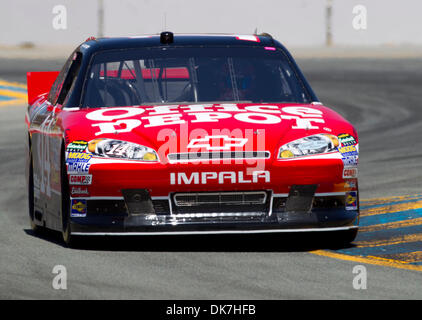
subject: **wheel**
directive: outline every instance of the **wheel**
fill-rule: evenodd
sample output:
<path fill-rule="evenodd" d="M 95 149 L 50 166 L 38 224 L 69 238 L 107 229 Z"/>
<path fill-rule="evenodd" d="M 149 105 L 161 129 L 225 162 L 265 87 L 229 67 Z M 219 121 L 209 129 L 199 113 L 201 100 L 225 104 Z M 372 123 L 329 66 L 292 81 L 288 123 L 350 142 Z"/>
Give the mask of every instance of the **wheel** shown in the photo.
<path fill-rule="evenodd" d="M 30 156 L 29 172 L 28 187 L 28 210 L 30 221 L 30 226 L 32 230 L 34 233 L 38 233 L 41 231 L 41 227 L 39 226 L 35 223 L 35 218 L 34 189 L 33 168 L 33 164 L 32 153 L 31 151 Z"/>
<path fill-rule="evenodd" d="M 74 236 L 72 234 L 70 219 L 70 203 L 69 184 L 66 165 L 64 154 L 64 150 L 62 153 L 61 166 L 61 207 L 62 229 L 62 234 L 63 240 L 66 246 L 72 248 L 77 246 L 77 238 Z"/>

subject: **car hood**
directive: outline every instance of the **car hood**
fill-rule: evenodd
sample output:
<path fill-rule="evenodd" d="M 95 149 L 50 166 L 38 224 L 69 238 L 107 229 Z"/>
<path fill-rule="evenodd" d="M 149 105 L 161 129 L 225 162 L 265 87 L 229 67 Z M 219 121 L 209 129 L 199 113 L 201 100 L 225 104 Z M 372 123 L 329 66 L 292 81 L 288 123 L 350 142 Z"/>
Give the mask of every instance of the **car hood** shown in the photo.
<path fill-rule="evenodd" d="M 99 138 L 108 138 L 131 142 L 146 146 L 155 149 L 162 157 L 166 157 L 168 153 L 212 151 L 232 151 L 236 150 L 255 151 L 268 151 L 273 155 L 281 145 L 297 139 L 319 133 L 327 133 L 335 135 L 347 133 L 357 138 L 355 130 L 352 125 L 336 112 L 320 104 L 294 104 L 290 103 L 278 104 L 248 104 L 166 105 L 75 109 L 63 110 L 62 118 L 66 144 L 76 140 L 90 141 Z"/>

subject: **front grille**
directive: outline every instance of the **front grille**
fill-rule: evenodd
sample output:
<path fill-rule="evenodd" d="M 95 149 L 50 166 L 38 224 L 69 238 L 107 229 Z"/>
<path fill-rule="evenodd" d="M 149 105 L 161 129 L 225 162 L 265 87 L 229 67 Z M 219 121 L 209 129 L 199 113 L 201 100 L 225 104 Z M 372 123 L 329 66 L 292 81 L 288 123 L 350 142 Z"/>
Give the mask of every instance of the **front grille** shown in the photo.
<path fill-rule="evenodd" d="M 196 218 L 205 219 L 203 218 L 212 219 L 217 219 L 232 218 L 237 219 L 235 218 L 250 217 L 248 218 L 262 217 L 264 213 L 260 212 L 227 212 L 223 213 L 219 212 L 218 213 L 214 212 L 212 213 L 179 213 L 175 216 L 179 219 L 180 218 L 194 219 Z"/>
<path fill-rule="evenodd" d="M 289 197 L 271 197 L 271 191 L 265 191 L 210 192 L 188 193 L 175 193 L 168 199 L 152 199 L 153 213 L 149 210 L 144 212 L 152 214 L 170 216 L 183 219 L 198 219 L 210 221 L 216 220 L 259 219 L 269 214 L 272 203 L 272 213 L 276 214 L 293 211 L 287 205 Z M 127 217 L 129 214 L 127 206 L 124 200 L 87 200 L 87 216 L 92 216 L 105 215 L 112 216 Z M 345 209 L 345 195 L 336 195 L 334 196 L 313 196 L 311 208 L 316 210 L 333 209 Z M 301 210 L 302 213 L 309 211 Z"/>
<path fill-rule="evenodd" d="M 211 219 L 242 218 L 249 218 L 253 217 L 258 218 L 267 215 L 269 211 L 271 197 L 267 191 L 237 191 L 233 192 L 210 192 L 188 193 L 176 193 L 171 196 L 171 213 L 179 218 L 207 218 Z"/>
<path fill-rule="evenodd" d="M 181 207 L 187 207 L 207 205 L 245 205 L 262 204 L 266 203 L 267 195 L 265 191 L 259 191 L 257 192 L 215 192 L 193 193 L 178 193 L 174 194 L 174 202 L 176 206 Z"/>
<path fill-rule="evenodd" d="M 208 160 L 231 159 L 267 159 L 270 157 L 270 153 L 267 151 L 233 151 L 211 152 L 203 152 L 174 153 L 168 154 L 168 159 L 171 161 L 195 161 Z"/>

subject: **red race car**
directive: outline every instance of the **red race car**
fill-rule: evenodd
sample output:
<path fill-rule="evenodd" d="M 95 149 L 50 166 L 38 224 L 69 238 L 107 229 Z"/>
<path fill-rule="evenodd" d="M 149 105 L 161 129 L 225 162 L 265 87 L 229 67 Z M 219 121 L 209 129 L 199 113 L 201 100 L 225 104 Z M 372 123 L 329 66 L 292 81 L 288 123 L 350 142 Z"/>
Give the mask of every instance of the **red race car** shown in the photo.
<path fill-rule="evenodd" d="M 76 237 L 84 235 L 135 235 L 263 233 L 333 231 L 336 241 L 351 242 L 358 232 L 359 208 L 357 172 L 358 156 L 358 138 L 355 128 L 338 114 L 320 103 L 288 51 L 269 35 L 181 35 L 164 32 L 159 35 L 137 37 L 89 39 L 75 49 L 60 72 L 29 72 L 27 76 L 29 106 L 26 114 L 28 195 L 31 226 L 35 230 L 42 226 L 61 231 L 65 242 L 71 244 Z"/>

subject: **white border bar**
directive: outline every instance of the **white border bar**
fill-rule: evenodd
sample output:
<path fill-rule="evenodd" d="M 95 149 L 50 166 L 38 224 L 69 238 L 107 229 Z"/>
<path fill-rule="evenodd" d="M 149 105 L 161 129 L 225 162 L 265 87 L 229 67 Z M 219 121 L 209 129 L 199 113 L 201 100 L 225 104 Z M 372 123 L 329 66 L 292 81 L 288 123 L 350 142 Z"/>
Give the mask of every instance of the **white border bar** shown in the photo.
<path fill-rule="evenodd" d="M 360 228 L 357 226 L 349 226 L 347 227 L 318 228 L 296 229 L 274 229 L 252 230 L 226 230 L 204 231 L 178 231 L 156 232 L 114 232 L 89 232 L 85 233 L 81 232 L 72 232 L 72 235 L 79 236 L 83 235 L 88 236 L 137 236 L 160 235 L 188 235 L 211 234 L 253 234 L 276 233 L 285 233 L 308 232 L 345 231 Z"/>

